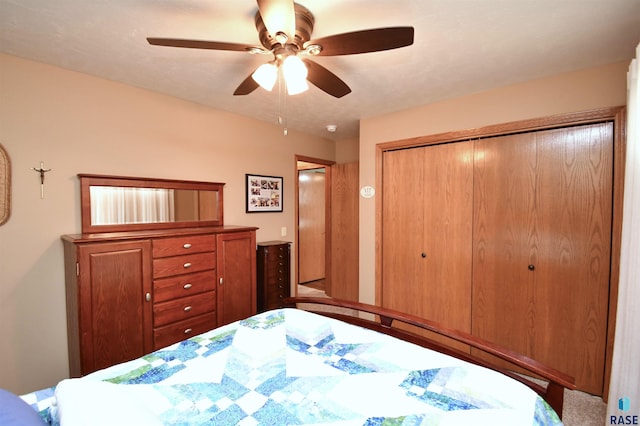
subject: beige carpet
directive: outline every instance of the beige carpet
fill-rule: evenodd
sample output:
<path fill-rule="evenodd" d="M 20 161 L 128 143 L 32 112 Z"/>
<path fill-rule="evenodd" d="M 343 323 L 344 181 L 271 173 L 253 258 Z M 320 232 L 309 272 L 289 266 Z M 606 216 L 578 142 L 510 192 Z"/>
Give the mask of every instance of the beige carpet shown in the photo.
<path fill-rule="evenodd" d="M 298 285 L 298 296 L 313 297 L 326 297 L 326 294 L 321 290 L 315 289 L 311 287 L 303 285 Z"/>
<path fill-rule="evenodd" d="M 563 412 L 563 422 L 565 426 L 601 426 L 605 425 L 606 415 L 606 403 L 603 402 L 602 398 L 578 391 L 565 390 L 565 396 Z"/>

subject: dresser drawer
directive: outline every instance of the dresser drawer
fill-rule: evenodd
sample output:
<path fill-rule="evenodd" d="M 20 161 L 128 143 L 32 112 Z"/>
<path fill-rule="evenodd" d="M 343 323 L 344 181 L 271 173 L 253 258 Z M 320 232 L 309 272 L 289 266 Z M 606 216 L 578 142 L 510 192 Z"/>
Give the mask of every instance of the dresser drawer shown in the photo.
<path fill-rule="evenodd" d="M 179 321 L 200 315 L 206 313 L 215 311 L 216 299 L 215 292 L 208 292 L 197 295 L 190 296 L 165 302 L 158 303 L 154 303 L 153 308 L 153 317 L 154 327 L 159 327 L 174 322 Z"/>
<path fill-rule="evenodd" d="M 290 285 L 288 282 L 280 281 L 278 282 L 274 282 L 269 284 L 269 293 L 271 294 L 278 295 L 282 295 L 285 297 L 289 297 Z"/>
<path fill-rule="evenodd" d="M 153 277 L 157 278 L 173 276 L 188 273 L 207 270 L 216 268 L 216 254 L 212 252 L 208 253 L 201 253 L 182 256 L 178 256 L 155 259 L 153 261 Z"/>
<path fill-rule="evenodd" d="M 276 263 L 267 265 L 267 275 L 270 277 L 282 276 L 289 271 L 289 267 L 288 262 L 278 262 Z"/>
<path fill-rule="evenodd" d="M 208 252 L 215 251 L 216 245 L 215 235 L 195 235 L 193 236 L 183 236 L 167 238 L 154 239 L 152 246 L 152 254 L 154 258 L 182 255 L 193 253 Z"/>
<path fill-rule="evenodd" d="M 199 316 L 154 329 L 154 350 L 160 349 L 172 344 L 208 331 L 216 327 L 216 318 L 215 313 L 208 313 Z"/>
<path fill-rule="evenodd" d="M 155 303 L 197 294 L 207 291 L 215 290 L 216 286 L 216 270 L 209 270 L 207 271 L 180 275 L 173 277 L 154 280 L 153 285 L 153 299 Z"/>
<path fill-rule="evenodd" d="M 283 305 L 283 300 L 290 296 L 289 283 L 279 283 L 281 284 L 271 286 L 269 291 L 266 296 L 265 305 L 265 309 L 272 309 L 281 308 Z"/>
<path fill-rule="evenodd" d="M 266 260 L 266 264 L 271 265 L 275 265 L 279 264 L 288 263 L 288 257 L 280 253 L 278 253 L 271 255 L 270 253 Z"/>

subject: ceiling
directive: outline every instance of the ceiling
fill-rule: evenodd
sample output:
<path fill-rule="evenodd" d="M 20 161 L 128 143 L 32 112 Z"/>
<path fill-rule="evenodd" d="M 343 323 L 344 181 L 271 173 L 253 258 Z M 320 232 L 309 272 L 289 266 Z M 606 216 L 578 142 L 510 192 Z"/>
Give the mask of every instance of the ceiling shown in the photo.
<path fill-rule="evenodd" d="M 359 120 L 484 90 L 555 74 L 631 59 L 640 39 L 640 0 L 298 0 L 316 16 L 312 39 L 350 31 L 393 26 L 414 26 L 416 39 L 412 46 L 381 52 L 313 59 L 333 72 L 351 87 L 352 93 L 337 99 L 314 87 L 302 94 L 281 99 L 277 91 L 267 92 L 261 88 L 246 96 L 233 96 L 234 90 L 257 66 L 266 61 L 265 56 L 237 52 L 150 46 L 145 37 L 185 38 L 260 45 L 254 23 L 257 3 L 253 0 L 0 0 L 0 52 L 53 65 L 173 96 L 259 120 L 276 123 L 279 114 L 286 118 L 287 128 L 334 140 L 358 137 Z M 330 124 L 337 125 L 337 132 L 329 133 L 325 127 Z"/>

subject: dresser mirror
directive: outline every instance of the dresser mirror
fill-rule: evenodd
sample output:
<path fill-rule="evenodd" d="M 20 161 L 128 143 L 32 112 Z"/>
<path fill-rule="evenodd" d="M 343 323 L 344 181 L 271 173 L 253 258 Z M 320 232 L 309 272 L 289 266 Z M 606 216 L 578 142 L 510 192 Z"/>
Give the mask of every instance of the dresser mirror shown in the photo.
<path fill-rule="evenodd" d="M 223 183 L 114 176 L 79 174 L 81 190 L 81 199 L 82 233 L 117 232 L 203 226 L 223 226 Z"/>

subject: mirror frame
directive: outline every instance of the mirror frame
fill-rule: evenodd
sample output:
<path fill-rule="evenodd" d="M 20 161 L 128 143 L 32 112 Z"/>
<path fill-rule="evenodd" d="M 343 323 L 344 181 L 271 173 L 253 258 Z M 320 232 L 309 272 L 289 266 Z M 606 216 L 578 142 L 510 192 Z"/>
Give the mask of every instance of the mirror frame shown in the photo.
<path fill-rule="evenodd" d="M 225 183 L 165 179 L 84 174 L 78 174 L 80 181 L 81 215 L 82 233 L 95 233 L 118 232 L 152 230 L 178 228 L 213 226 L 223 226 L 223 189 Z M 91 203 L 90 186 L 136 187 L 143 188 L 160 188 L 173 189 L 218 191 L 218 220 L 186 221 L 168 222 L 102 225 L 92 225 L 91 220 Z"/>
<path fill-rule="evenodd" d="M 0 143 L 0 225 L 1 225 L 7 222 L 10 216 L 11 210 L 11 165 L 9 157 L 3 146 Z"/>

